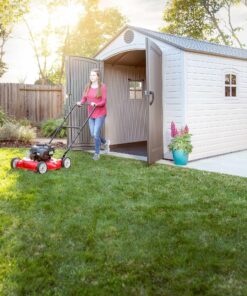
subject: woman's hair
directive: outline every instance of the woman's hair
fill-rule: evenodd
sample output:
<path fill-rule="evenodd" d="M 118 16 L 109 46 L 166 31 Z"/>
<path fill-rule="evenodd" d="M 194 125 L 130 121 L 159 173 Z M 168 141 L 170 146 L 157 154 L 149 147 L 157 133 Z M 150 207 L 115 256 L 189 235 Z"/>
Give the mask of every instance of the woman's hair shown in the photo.
<path fill-rule="evenodd" d="M 102 85 L 101 76 L 100 70 L 96 68 L 93 69 L 92 68 L 90 72 L 95 72 L 97 74 L 98 78 L 98 87 L 96 97 L 98 98 L 102 96 L 102 92 L 101 89 Z M 84 96 L 86 96 L 90 88 L 92 83 L 91 80 L 90 81 L 86 86 L 84 92 Z"/>

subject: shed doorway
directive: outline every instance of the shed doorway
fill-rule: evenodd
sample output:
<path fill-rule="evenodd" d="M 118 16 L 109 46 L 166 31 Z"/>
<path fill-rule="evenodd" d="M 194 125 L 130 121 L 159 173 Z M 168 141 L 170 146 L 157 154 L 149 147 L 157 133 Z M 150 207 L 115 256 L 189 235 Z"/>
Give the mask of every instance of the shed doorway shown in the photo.
<path fill-rule="evenodd" d="M 104 60 L 104 81 L 107 86 L 107 94 L 108 100 L 107 104 L 108 112 L 105 128 L 105 136 L 111 140 L 111 151 L 123 153 L 147 156 L 147 126 L 148 106 L 144 91 L 146 88 L 146 54 L 145 50 L 134 50 L 132 51 L 123 52 Z"/>
<path fill-rule="evenodd" d="M 114 145 L 134 145 L 142 143 L 146 147 L 148 164 L 152 164 L 163 157 L 163 118 L 162 95 L 162 87 L 163 83 L 162 76 L 162 52 L 158 45 L 147 37 L 145 49 L 120 52 L 103 60 L 89 58 L 68 56 L 66 59 L 66 91 L 68 98 L 66 103 L 70 106 L 74 105 L 82 96 L 83 90 L 87 82 L 91 69 L 97 67 L 103 72 L 103 81 L 107 84 L 108 110 L 108 114 L 105 125 L 104 135 L 111 140 L 111 146 L 114 150 Z M 81 133 L 72 147 L 74 149 L 84 149 L 87 147 L 93 147 L 93 142 L 87 126 Z M 69 126 L 74 127 L 80 126 L 87 116 L 86 108 L 79 108 L 74 115 L 69 117 Z M 75 135 L 75 129 L 69 129 L 68 138 L 68 145 L 70 145 Z M 129 150 L 122 146 L 121 152 Z"/>

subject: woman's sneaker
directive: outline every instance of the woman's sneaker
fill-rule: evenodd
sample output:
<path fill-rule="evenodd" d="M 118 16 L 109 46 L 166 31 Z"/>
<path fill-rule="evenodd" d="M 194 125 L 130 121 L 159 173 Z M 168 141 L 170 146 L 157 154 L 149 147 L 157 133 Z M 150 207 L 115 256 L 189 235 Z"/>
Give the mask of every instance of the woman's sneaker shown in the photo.
<path fill-rule="evenodd" d="M 107 139 L 105 144 L 104 145 L 105 154 L 108 154 L 110 151 L 110 141 L 111 140 Z"/>
<path fill-rule="evenodd" d="M 94 159 L 95 161 L 100 159 L 100 154 L 96 154 L 96 152 L 93 157 L 93 161 Z"/>

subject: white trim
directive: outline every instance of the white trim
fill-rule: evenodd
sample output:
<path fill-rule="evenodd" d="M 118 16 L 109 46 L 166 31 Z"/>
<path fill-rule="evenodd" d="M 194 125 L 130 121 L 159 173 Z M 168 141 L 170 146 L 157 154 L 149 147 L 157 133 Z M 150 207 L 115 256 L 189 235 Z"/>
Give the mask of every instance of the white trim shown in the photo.
<path fill-rule="evenodd" d="M 182 73 L 181 81 L 181 85 L 182 93 L 181 93 L 183 104 L 183 126 L 187 124 L 188 124 L 188 116 L 187 118 L 188 110 L 188 101 L 187 84 L 187 65 L 186 60 L 187 62 L 186 54 L 185 52 L 181 52 L 182 62 L 182 68 L 181 75 Z"/>
<path fill-rule="evenodd" d="M 225 102 L 234 103 L 238 101 L 239 101 L 240 97 L 240 93 L 239 95 L 240 89 L 240 82 L 239 84 L 240 76 L 240 71 L 235 68 L 224 68 L 222 74 L 222 80 L 223 88 L 222 86 L 223 97 L 225 101 Z M 236 96 L 225 96 L 225 86 L 226 88 L 225 80 L 225 76 L 229 74 L 232 75 L 230 74 L 236 75 Z M 230 82 L 229 87 L 231 87 L 232 86 Z"/>

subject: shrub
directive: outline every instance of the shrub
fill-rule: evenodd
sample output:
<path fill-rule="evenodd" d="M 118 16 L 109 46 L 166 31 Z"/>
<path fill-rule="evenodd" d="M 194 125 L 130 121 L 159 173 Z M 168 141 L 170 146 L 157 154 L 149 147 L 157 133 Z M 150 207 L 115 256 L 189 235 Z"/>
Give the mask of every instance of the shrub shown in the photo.
<path fill-rule="evenodd" d="M 1 108 L 0 109 L 0 126 L 2 126 L 7 120 L 7 116 Z"/>
<path fill-rule="evenodd" d="M 33 126 L 32 125 L 31 121 L 26 118 L 22 118 L 22 119 L 17 120 L 17 124 L 18 123 L 22 126 L 29 127 Z"/>
<path fill-rule="evenodd" d="M 18 124 L 11 122 L 6 122 L 6 123 L 1 126 L 3 127 L 0 127 L 0 141 L 20 141 L 28 143 L 29 142 L 35 138 L 35 130 L 29 126 L 22 126 L 19 124 Z"/>
<path fill-rule="evenodd" d="M 10 122 L 6 122 L 8 123 L 3 124 L 1 128 L 0 129 L 0 140 L 3 141 L 13 141 L 18 140 L 19 136 L 19 126 L 18 126 L 15 124 Z"/>
<path fill-rule="evenodd" d="M 31 126 L 20 126 L 19 131 L 19 136 L 18 140 L 19 140 L 26 143 L 30 143 L 31 141 L 31 140 L 35 139 L 36 135 L 35 129 L 30 127 Z"/>
<path fill-rule="evenodd" d="M 50 137 L 59 125 L 63 122 L 63 119 L 50 119 L 42 123 L 41 127 L 41 131 L 42 135 L 46 137 Z M 58 134 L 57 135 L 58 138 L 62 138 L 66 137 L 66 128 L 62 128 Z"/>

